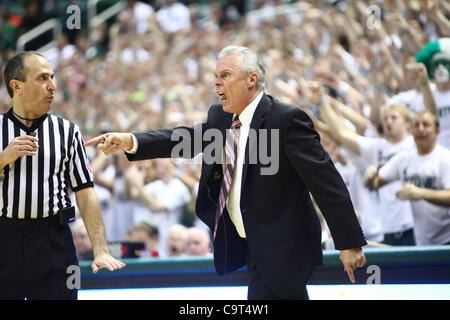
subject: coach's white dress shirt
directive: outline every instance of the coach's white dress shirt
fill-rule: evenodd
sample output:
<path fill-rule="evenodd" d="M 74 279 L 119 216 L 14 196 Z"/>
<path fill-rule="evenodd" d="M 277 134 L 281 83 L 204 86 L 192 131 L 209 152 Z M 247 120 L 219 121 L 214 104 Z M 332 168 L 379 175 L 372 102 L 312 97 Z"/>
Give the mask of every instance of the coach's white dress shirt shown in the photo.
<path fill-rule="evenodd" d="M 237 158 L 234 170 L 232 183 L 227 201 L 227 208 L 231 219 L 235 226 L 240 237 L 245 238 L 246 236 L 242 218 L 242 214 L 240 208 L 240 199 L 241 193 L 242 175 L 245 153 L 247 140 L 249 135 L 250 125 L 255 111 L 263 95 L 263 91 L 261 91 L 253 101 L 243 110 L 239 116 L 239 119 L 242 125 L 240 128 L 240 134 L 237 152 Z M 223 159 L 225 159 L 225 148 L 223 154 Z"/>

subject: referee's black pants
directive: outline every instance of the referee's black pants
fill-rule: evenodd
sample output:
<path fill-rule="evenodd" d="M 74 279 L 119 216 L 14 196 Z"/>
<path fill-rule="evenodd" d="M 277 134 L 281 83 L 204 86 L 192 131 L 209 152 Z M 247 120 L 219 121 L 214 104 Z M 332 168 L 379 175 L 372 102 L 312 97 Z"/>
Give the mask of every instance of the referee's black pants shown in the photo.
<path fill-rule="evenodd" d="M 72 285 L 68 285 L 68 279 L 73 273 L 67 273 L 69 265 L 78 265 L 71 232 L 69 226 L 60 226 L 56 215 L 51 217 L 39 220 L 23 220 L 0 218 L 0 299 L 54 300 L 59 299 L 73 300 L 77 299 L 77 290 Z"/>

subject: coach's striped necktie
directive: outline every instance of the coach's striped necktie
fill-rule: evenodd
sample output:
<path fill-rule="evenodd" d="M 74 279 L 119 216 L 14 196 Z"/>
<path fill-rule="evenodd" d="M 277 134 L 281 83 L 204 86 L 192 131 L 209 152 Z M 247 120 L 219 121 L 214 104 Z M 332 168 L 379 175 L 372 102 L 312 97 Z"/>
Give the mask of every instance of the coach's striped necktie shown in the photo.
<path fill-rule="evenodd" d="M 238 117 L 239 116 L 235 116 L 232 123 L 231 128 L 227 134 L 225 145 L 225 166 L 224 175 L 219 195 L 219 204 L 216 211 L 215 227 L 214 230 L 211 245 L 211 250 L 214 243 L 220 217 L 224 209 L 230 190 L 232 183 L 234 168 L 236 163 L 237 153 L 237 149 L 239 141 L 241 123 Z"/>

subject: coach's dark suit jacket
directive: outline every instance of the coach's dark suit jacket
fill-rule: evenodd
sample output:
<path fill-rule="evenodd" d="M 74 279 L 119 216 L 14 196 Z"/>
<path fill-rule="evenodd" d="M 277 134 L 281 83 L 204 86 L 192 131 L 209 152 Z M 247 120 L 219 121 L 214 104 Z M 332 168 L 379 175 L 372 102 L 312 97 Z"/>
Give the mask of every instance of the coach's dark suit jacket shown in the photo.
<path fill-rule="evenodd" d="M 279 129 L 279 169 L 275 175 L 262 175 L 260 170 L 264 165 L 259 162 L 255 164 L 249 164 L 249 151 L 256 146 L 247 143 L 241 190 L 241 210 L 247 241 L 239 237 L 226 209 L 219 222 L 214 249 L 214 259 L 217 273 L 221 275 L 231 272 L 246 264 L 247 244 L 258 271 L 273 292 L 281 297 L 295 295 L 308 280 L 314 267 L 322 263 L 321 232 L 319 220 L 311 201 L 309 191 L 313 195 L 324 216 L 331 231 L 336 249 L 358 248 L 366 244 L 345 184 L 321 145 L 311 120 L 306 113 L 295 107 L 280 102 L 269 95 L 263 95 L 251 121 L 251 129 Z M 222 164 L 208 164 L 203 160 L 195 214 L 213 230 L 220 188 L 223 176 Z M 138 152 L 134 155 L 127 155 L 130 160 L 139 160 L 151 158 L 170 157 L 172 149 L 179 141 L 171 141 L 171 136 L 175 129 L 161 129 L 145 133 L 135 133 L 139 144 Z M 223 111 L 221 104 L 213 104 L 209 110 L 207 120 L 201 127 L 202 131 L 212 128 L 221 130 L 225 142 L 225 130 L 231 128 L 232 114 Z M 183 138 L 192 140 L 192 153 L 203 151 L 194 146 L 195 128 L 179 127 L 185 134 Z M 202 149 L 211 142 L 202 142 Z M 268 142 L 269 155 L 272 151 Z M 192 155 L 184 153 L 184 158 Z"/>

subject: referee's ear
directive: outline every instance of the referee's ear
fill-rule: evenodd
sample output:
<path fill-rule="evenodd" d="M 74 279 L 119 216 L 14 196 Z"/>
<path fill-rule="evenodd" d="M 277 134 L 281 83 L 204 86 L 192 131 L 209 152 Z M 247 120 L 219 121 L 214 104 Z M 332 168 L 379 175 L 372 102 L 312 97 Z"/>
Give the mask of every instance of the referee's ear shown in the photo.
<path fill-rule="evenodd" d="M 10 80 L 9 85 L 13 92 L 13 96 L 20 96 L 22 92 L 22 86 L 23 82 L 15 79 L 11 79 L 13 80 Z"/>

